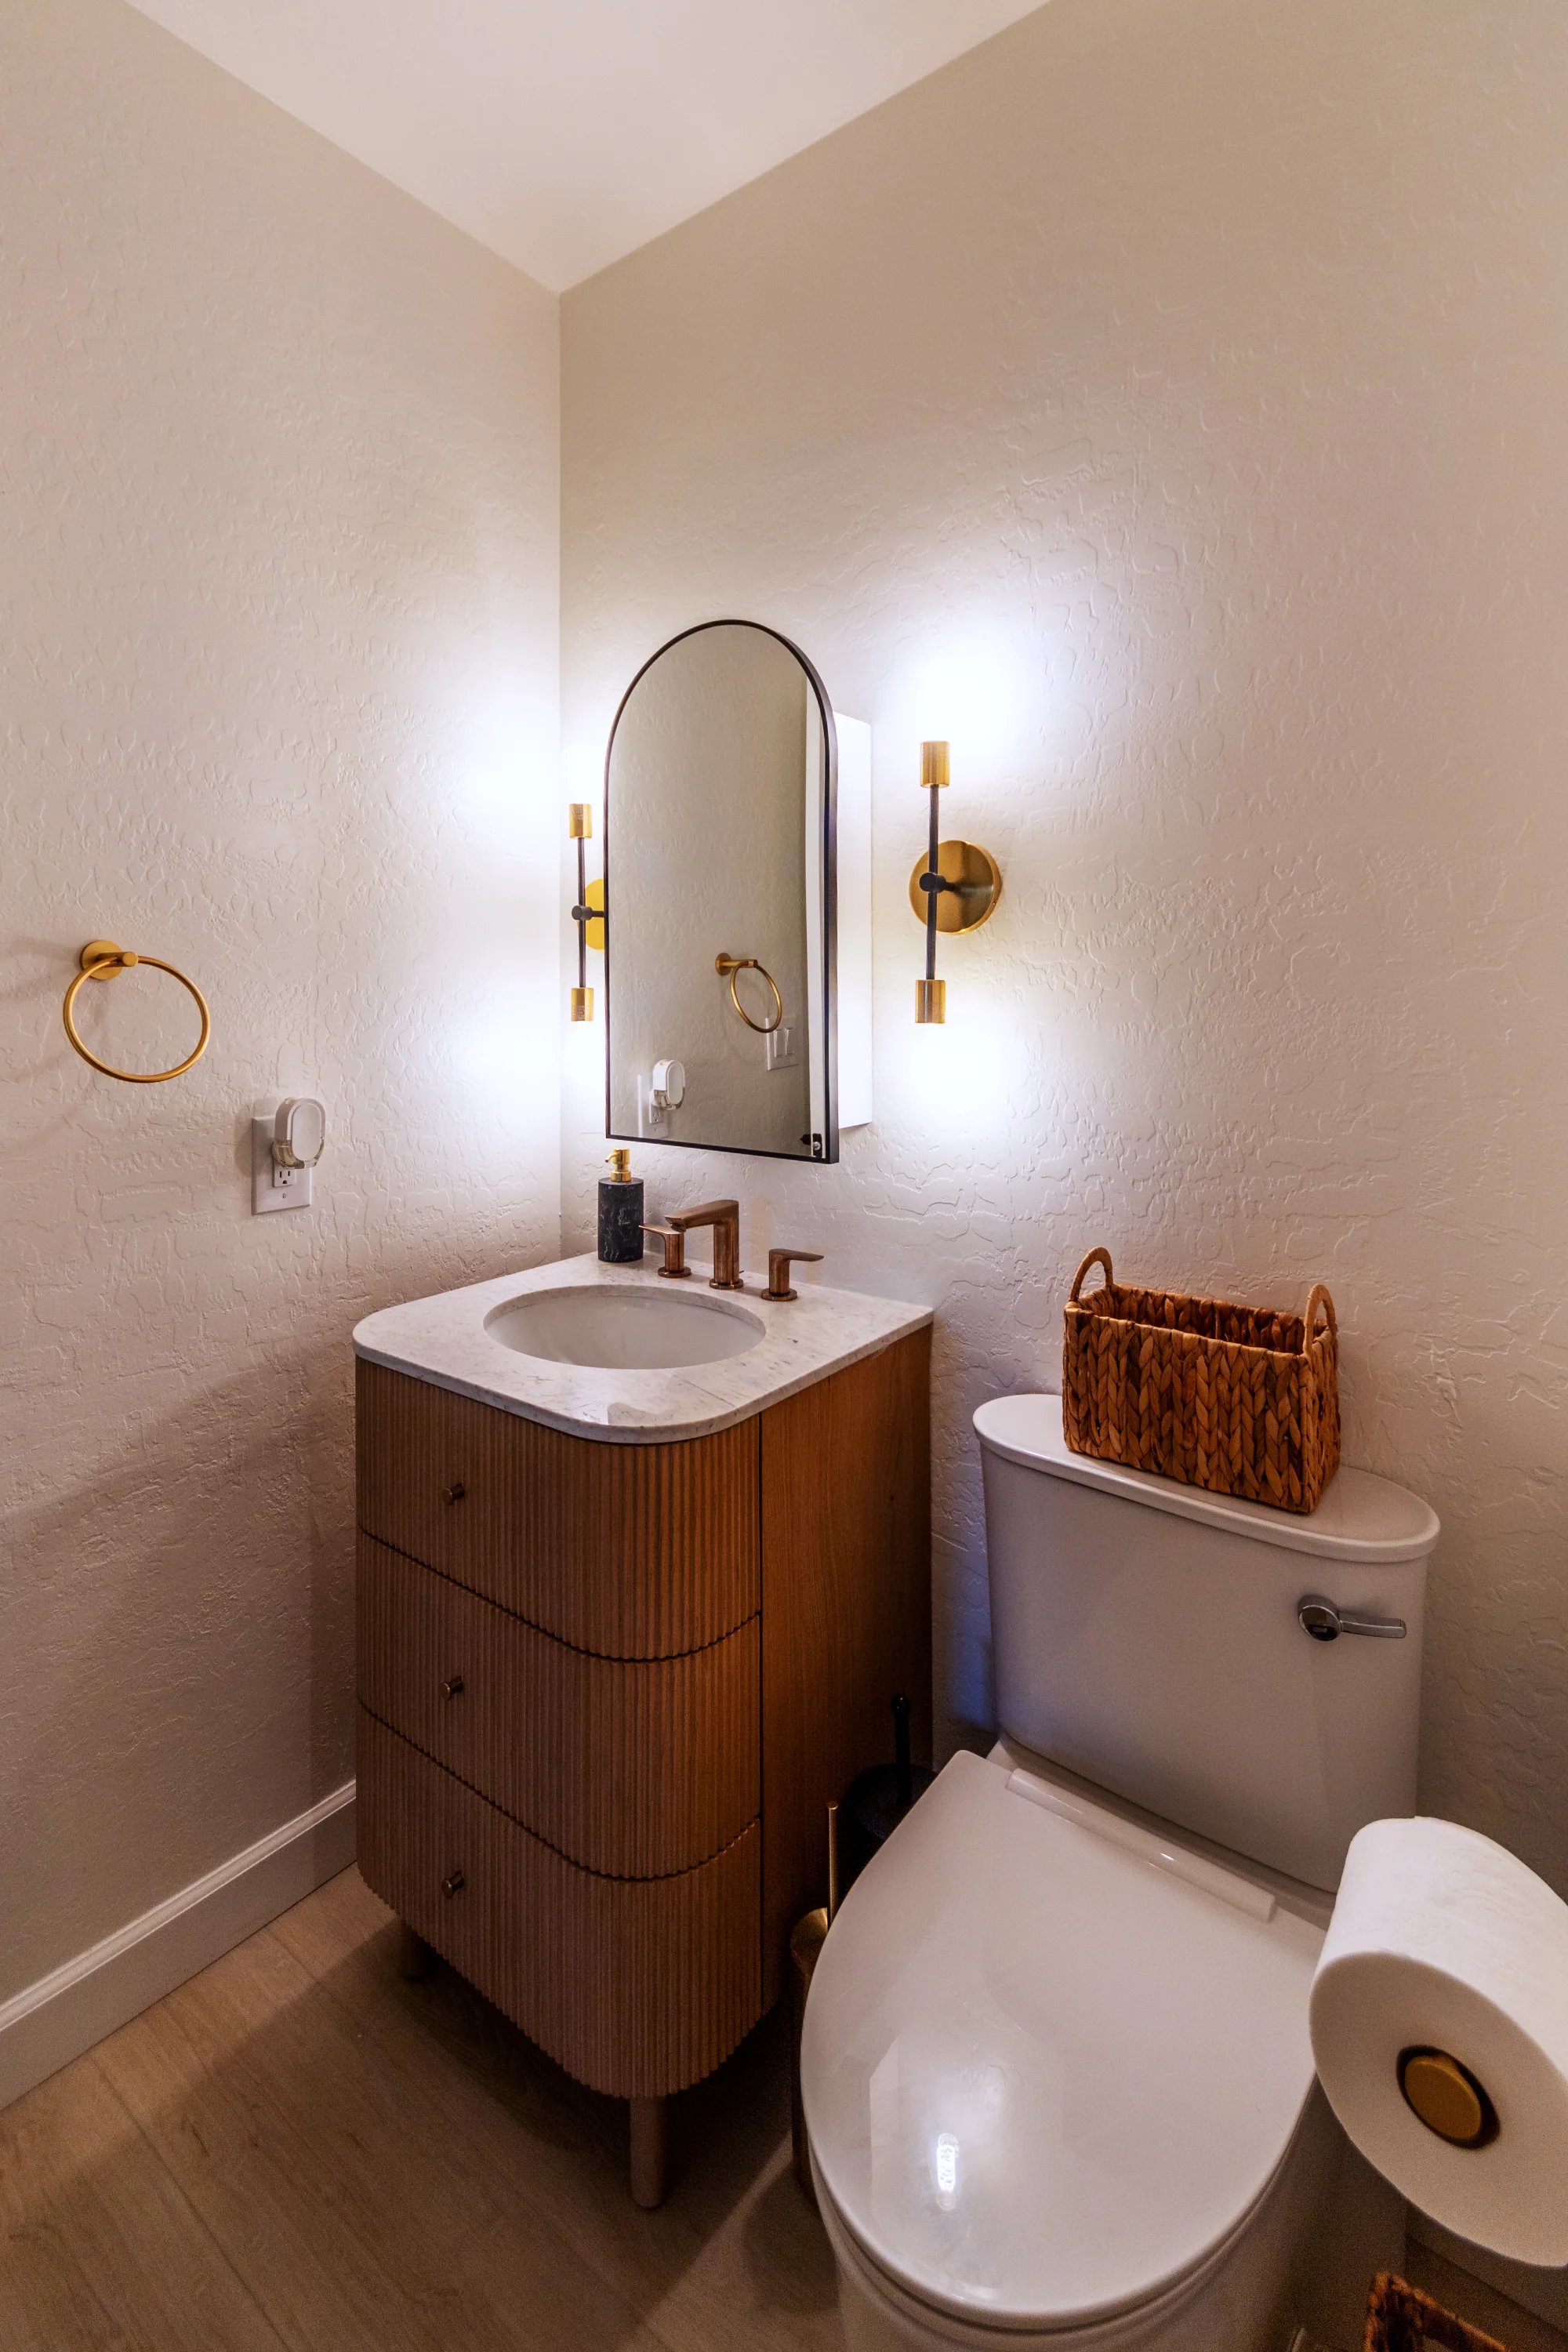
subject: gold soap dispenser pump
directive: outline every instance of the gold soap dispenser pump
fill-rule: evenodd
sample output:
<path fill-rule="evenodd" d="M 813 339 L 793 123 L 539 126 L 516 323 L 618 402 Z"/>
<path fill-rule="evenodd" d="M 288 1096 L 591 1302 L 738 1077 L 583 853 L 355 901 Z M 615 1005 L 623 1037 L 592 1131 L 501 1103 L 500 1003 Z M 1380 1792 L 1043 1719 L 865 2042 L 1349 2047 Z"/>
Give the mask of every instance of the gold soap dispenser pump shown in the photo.
<path fill-rule="evenodd" d="M 631 1175 L 629 1149 L 615 1148 L 607 1158 L 613 1175 L 598 1181 L 598 1260 L 607 1264 L 627 1264 L 640 1262 L 644 1255 L 644 1181 Z"/>

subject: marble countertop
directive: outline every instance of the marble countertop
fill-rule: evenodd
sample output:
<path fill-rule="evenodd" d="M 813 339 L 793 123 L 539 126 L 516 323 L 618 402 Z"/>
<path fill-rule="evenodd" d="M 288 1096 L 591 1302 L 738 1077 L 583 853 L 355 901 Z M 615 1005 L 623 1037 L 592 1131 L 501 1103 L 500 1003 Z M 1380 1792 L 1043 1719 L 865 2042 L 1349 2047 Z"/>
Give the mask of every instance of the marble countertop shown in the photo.
<path fill-rule="evenodd" d="M 713 1292 L 705 1267 L 696 1268 L 690 1285 L 662 1285 L 653 1253 L 639 1265 L 612 1267 L 588 1254 L 382 1310 L 362 1320 L 353 1334 L 357 1356 L 572 1434 L 609 1442 L 652 1443 L 693 1438 L 728 1428 L 932 1322 L 932 1309 L 803 1282 L 794 1302 L 769 1302 L 764 1277 L 747 1272 L 744 1293 Z M 763 1329 L 756 1346 L 714 1363 L 655 1370 L 576 1366 L 517 1353 L 486 1330 L 486 1319 L 499 1308 L 532 1294 L 574 1287 L 696 1294 L 702 1302 L 732 1308 Z"/>

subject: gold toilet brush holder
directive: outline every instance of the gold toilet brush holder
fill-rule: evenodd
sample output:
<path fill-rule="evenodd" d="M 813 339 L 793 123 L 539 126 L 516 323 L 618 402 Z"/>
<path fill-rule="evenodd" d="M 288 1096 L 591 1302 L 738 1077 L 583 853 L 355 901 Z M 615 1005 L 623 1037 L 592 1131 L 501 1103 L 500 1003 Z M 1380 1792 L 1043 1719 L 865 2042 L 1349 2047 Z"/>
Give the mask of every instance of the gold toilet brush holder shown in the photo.
<path fill-rule="evenodd" d="M 838 1906 L 838 1802 L 830 1801 L 826 1808 L 827 1864 L 827 1903 L 805 1914 L 795 1925 L 790 1939 L 793 2020 L 792 2095 L 792 2146 L 795 2173 L 807 2199 L 816 2206 L 801 2091 L 801 2047 L 806 2001 L 815 1968 Z"/>

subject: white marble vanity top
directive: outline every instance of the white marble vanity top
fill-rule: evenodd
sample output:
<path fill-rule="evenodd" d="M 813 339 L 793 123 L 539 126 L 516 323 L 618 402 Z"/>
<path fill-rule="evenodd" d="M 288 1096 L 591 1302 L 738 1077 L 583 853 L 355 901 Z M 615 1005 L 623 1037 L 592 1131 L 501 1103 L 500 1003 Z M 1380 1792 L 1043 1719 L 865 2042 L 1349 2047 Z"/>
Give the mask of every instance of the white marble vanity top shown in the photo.
<path fill-rule="evenodd" d="M 357 1356 L 569 1433 L 611 1442 L 650 1443 L 692 1438 L 725 1429 L 932 1322 L 931 1309 L 802 1281 L 793 1302 L 769 1302 L 764 1277 L 747 1271 L 743 1293 L 712 1292 L 706 1266 L 694 1266 L 691 1282 L 671 1286 L 659 1280 L 654 1254 L 637 1265 L 605 1265 L 592 1253 L 382 1310 L 362 1320 L 353 1334 Z M 692 1294 L 738 1309 L 763 1327 L 763 1338 L 744 1353 L 709 1364 L 650 1370 L 581 1366 L 522 1355 L 491 1336 L 485 1322 L 499 1307 L 533 1293 L 607 1286 Z"/>

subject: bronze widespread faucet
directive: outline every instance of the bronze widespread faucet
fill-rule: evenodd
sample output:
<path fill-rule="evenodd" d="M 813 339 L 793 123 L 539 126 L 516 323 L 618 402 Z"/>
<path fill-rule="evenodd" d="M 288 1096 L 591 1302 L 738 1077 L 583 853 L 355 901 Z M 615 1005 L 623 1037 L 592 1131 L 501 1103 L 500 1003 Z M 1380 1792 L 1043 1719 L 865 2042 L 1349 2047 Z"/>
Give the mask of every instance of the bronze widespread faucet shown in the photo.
<path fill-rule="evenodd" d="M 710 1286 L 735 1290 L 744 1289 L 741 1267 L 739 1202 L 734 1199 L 722 1199 L 667 1214 L 668 1226 L 682 1235 L 694 1229 L 710 1225 L 713 1230 L 713 1270 Z"/>

